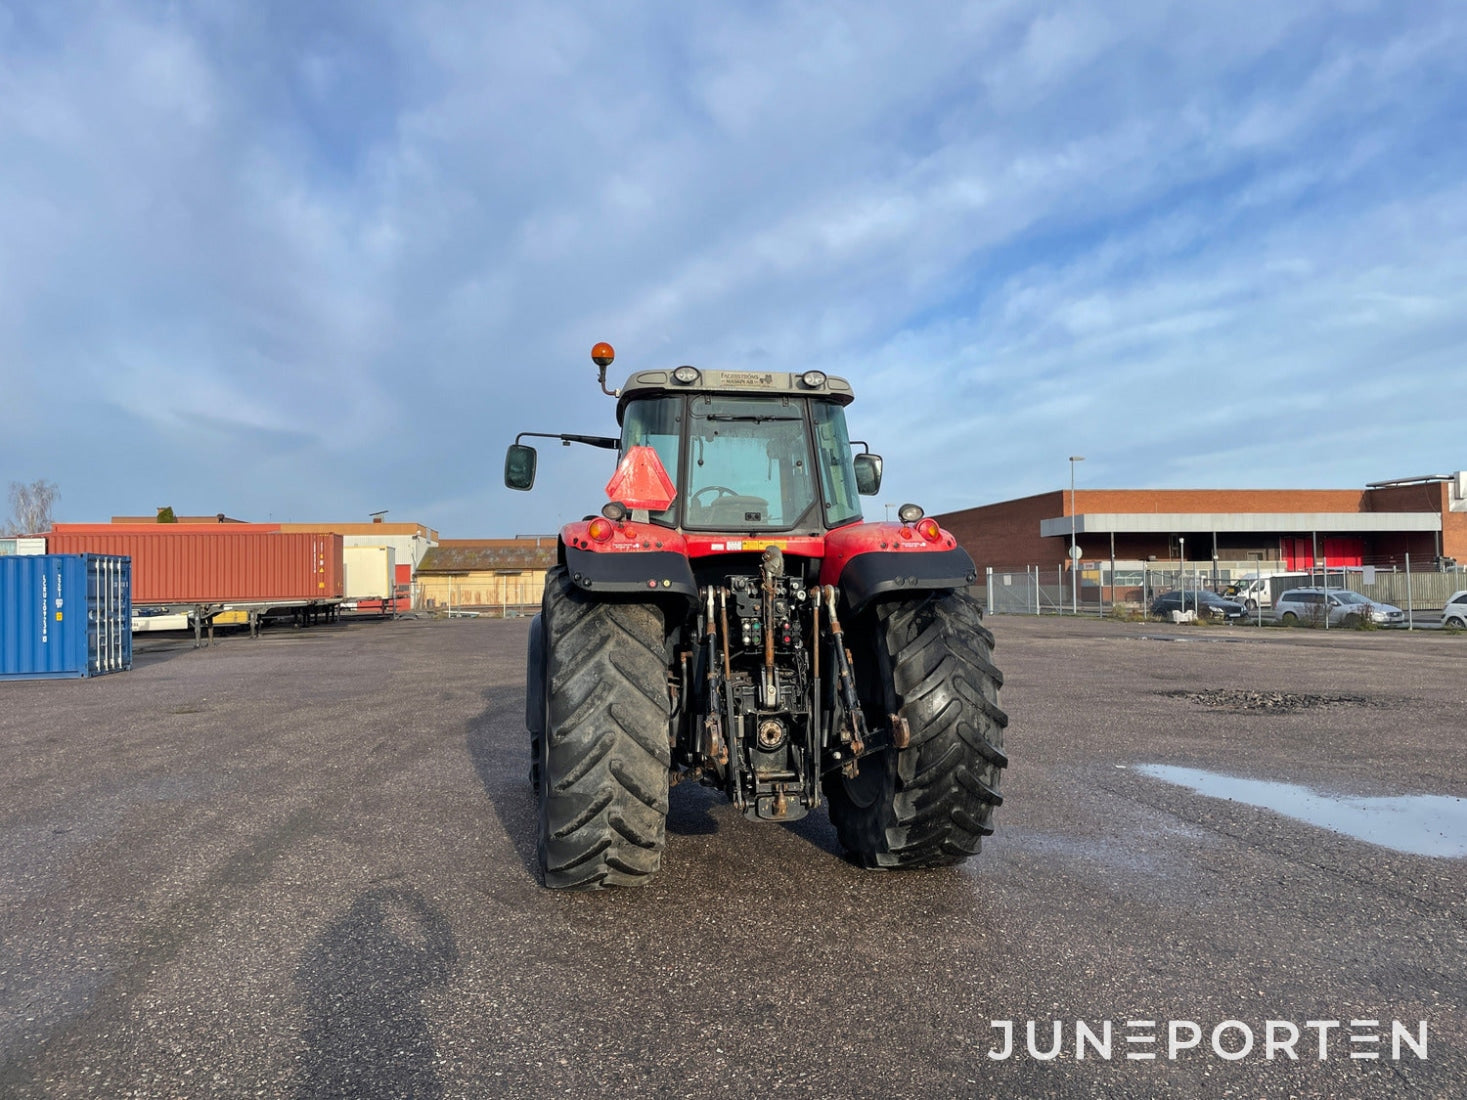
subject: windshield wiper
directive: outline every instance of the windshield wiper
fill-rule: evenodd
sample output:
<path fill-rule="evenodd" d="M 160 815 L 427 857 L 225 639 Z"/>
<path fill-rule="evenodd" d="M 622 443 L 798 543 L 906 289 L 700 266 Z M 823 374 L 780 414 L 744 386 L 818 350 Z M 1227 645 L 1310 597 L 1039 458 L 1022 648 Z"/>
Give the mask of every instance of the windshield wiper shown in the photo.
<path fill-rule="evenodd" d="M 762 423 L 773 421 L 799 421 L 803 419 L 799 416 L 755 415 L 737 415 L 710 414 L 701 418 L 709 421 Z"/>

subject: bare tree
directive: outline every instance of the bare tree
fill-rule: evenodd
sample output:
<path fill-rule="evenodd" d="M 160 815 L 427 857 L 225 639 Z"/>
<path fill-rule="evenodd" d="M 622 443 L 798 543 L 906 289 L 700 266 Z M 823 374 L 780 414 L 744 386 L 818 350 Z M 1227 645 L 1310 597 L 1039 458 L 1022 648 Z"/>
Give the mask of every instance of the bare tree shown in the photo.
<path fill-rule="evenodd" d="M 21 535 L 38 533 L 49 529 L 52 522 L 52 509 L 59 496 L 59 489 L 55 484 L 43 479 L 39 479 L 31 483 L 11 482 L 9 489 L 11 516 L 6 528 L 6 534 Z"/>

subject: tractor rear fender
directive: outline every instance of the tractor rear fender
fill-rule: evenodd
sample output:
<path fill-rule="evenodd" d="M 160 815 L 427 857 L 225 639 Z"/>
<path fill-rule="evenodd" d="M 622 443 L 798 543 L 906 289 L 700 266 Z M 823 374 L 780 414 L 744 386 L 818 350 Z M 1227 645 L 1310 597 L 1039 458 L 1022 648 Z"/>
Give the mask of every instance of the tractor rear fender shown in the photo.
<path fill-rule="evenodd" d="M 926 538 L 915 526 L 896 523 L 857 524 L 831 531 L 826 537 L 826 550 L 819 583 L 838 585 L 852 614 L 861 611 L 873 598 L 894 593 L 962 589 L 976 581 L 977 571 L 973 560 L 950 533 L 938 527 L 936 539 Z"/>
<path fill-rule="evenodd" d="M 543 618 L 541 614 L 536 614 L 532 619 L 528 644 L 526 686 L 526 728 L 535 735 L 543 734 L 545 711 L 545 664 Z"/>
<path fill-rule="evenodd" d="M 599 517 L 594 520 L 568 524 L 561 530 L 560 557 L 574 586 L 593 593 L 650 596 L 677 596 L 693 602 L 697 601 L 697 587 L 687 556 L 685 541 L 677 532 L 646 524 L 627 522 L 616 523 Z M 592 537 L 593 524 L 602 532 L 610 528 L 610 537 L 603 539 Z"/>

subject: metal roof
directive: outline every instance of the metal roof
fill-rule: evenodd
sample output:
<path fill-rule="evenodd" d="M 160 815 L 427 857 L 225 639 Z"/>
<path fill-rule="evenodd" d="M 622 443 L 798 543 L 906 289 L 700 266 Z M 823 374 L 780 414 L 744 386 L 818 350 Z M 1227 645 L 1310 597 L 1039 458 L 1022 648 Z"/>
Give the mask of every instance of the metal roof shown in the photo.
<path fill-rule="evenodd" d="M 1073 517 L 1075 534 L 1118 533 L 1169 534 L 1205 533 L 1275 533 L 1298 532 L 1362 533 L 1372 532 L 1441 531 L 1443 519 L 1439 513 L 1413 512 L 1370 512 L 1366 513 L 1180 513 L 1080 514 Z M 1041 520 L 1040 536 L 1070 536 L 1072 516 L 1061 516 Z"/>
<path fill-rule="evenodd" d="M 556 563 L 557 554 L 555 545 L 544 546 L 461 545 L 439 546 L 429 549 L 417 565 L 416 573 L 440 574 L 548 569 Z"/>
<path fill-rule="evenodd" d="M 230 517 L 223 513 L 218 513 L 207 515 L 178 515 L 172 522 L 180 524 L 237 524 L 250 522 Z M 117 524 L 151 524 L 159 522 L 156 514 L 133 516 L 112 516 L 110 522 Z"/>
<path fill-rule="evenodd" d="M 846 379 L 828 374 L 824 382 L 815 386 L 805 385 L 803 374 L 772 371 L 736 371 L 694 368 L 698 373 L 694 381 L 682 383 L 674 379 L 674 371 L 682 368 L 633 372 L 618 392 L 618 423 L 628 402 L 638 396 L 651 392 L 681 393 L 715 393 L 733 396 L 778 396 L 800 398 L 814 397 L 827 399 L 839 405 L 849 405 L 854 399 L 852 387 Z"/>
<path fill-rule="evenodd" d="M 1458 475 L 1452 474 L 1427 474 L 1413 477 L 1391 479 L 1367 483 L 1367 487 L 1372 489 L 1451 481 Z"/>

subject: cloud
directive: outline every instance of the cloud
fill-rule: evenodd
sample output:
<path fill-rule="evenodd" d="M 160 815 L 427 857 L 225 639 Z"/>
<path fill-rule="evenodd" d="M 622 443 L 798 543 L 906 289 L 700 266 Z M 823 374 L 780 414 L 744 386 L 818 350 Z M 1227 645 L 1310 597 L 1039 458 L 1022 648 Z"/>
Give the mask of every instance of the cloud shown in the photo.
<path fill-rule="evenodd" d="M 919 3 L 896 8 L 787 2 L 702 7 L 414 4 L 0 7 L 0 205 L 0 382 L 6 392 L 0 463 L 14 476 L 60 482 L 68 519 L 97 519 L 165 491 L 182 510 L 342 520 L 384 506 L 458 536 L 546 531 L 597 506 L 607 456 L 552 448 L 535 495 L 510 494 L 497 483 L 503 447 L 518 430 L 608 431 L 612 415 L 586 354 L 597 339 L 618 345 L 618 370 L 675 363 L 831 370 L 856 382 L 853 431 L 887 454 L 888 492 L 949 509 L 1056 487 L 1072 452 L 1089 454 L 1083 476 L 1115 485 L 1353 485 L 1410 470 L 1463 465 L 1441 414 L 1463 395 L 1462 56 L 1467 23 L 1452 5 L 1310 4 L 1256 10 L 1157 2 L 1126 7 Z M 93 440 L 114 432 L 146 442 L 149 461 L 98 480 Z M 1372 424 L 1339 430 L 1320 415 L 1331 402 L 1369 406 Z"/>

